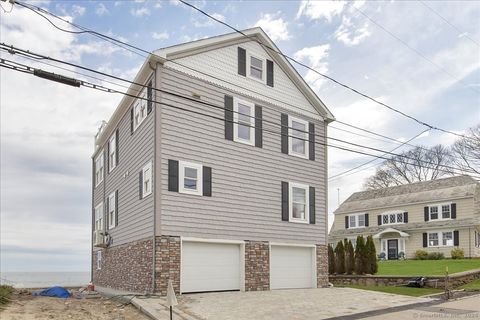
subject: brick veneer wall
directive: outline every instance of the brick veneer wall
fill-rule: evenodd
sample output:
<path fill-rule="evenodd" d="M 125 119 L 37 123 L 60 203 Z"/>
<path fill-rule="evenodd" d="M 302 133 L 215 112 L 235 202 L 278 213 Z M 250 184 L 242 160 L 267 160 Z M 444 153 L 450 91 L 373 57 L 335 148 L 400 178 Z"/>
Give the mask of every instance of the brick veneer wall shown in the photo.
<path fill-rule="evenodd" d="M 100 286 L 120 290 L 139 293 L 153 292 L 153 278 L 152 274 L 153 268 L 153 239 L 143 240 L 108 248 L 101 249 L 102 254 L 101 269 L 97 270 L 97 251 L 93 251 L 93 255 L 92 259 L 93 265 L 93 284 Z"/>
<path fill-rule="evenodd" d="M 245 241 L 245 291 L 262 291 L 271 289 L 269 281 L 270 276 L 269 271 L 270 266 L 269 263 L 269 243 L 267 242 Z"/>
<path fill-rule="evenodd" d="M 318 288 L 323 287 L 327 287 L 329 279 L 328 278 L 328 250 L 326 245 L 320 245 L 316 244 L 317 250 L 317 286 Z"/>
<path fill-rule="evenodd" d="M 155 292 L 159 293 L 162 295 L 166 295 L 168 284 L 168 280 L 172 280 L 174 289 L 177 294 L 180 293 L 180 272 L 181 250 L 181 245 L 180 237 L 172 236 L 158 236 L 156 239 L 155 276 Z"/>

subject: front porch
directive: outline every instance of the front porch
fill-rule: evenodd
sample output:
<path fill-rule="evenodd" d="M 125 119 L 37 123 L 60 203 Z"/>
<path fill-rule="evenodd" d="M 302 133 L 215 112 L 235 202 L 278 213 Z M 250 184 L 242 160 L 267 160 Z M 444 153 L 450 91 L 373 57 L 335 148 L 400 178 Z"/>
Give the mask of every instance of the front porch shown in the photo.
<path fill-rule="evenodd" d="M 374 235 L 373 234 L 373 239 L 378 242 L 376 244 L 380 250 L 380 255 L 384 255 L 386 260 L 395 260 L 402 259 L 406 258 L 407 254 L 406 249 L 406 242 L 410 236 L 408 233 L 392 228 L 387 228 Z"/>

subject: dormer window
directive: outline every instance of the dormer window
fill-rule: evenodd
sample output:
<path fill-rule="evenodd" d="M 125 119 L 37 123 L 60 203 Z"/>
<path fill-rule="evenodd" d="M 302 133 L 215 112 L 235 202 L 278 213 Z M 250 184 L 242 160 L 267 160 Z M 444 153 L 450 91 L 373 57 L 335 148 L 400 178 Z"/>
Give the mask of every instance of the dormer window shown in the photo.
<path fill-rule="evenodd" d="M 249 76 L 255 79 L 262 81 L 264 81 L 264 60 L 251 55 L 249 57 Z"/>

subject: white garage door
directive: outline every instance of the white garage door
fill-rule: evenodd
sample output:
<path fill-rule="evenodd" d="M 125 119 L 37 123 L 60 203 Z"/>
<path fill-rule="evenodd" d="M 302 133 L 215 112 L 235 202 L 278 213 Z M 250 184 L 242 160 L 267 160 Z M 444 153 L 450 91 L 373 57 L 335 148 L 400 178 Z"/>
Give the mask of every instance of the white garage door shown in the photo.
<path fill-rule="evenodd" d="M 271 274 L 271 289 L 304 288 L 310 288 L 314 287 L 315 281 L 314 282 L 313 258 L 314 248 L 309 247 L 281 246 L 271 245 L 271 266 L 270 270 Z"/>
<path fill-rule="evenodd" d="M 202 292 L 209 291 L 240 290 L 240 245 L 236 244 L 206 243 L 204 242 L 182 242 L 181 273 L 181 292 Z"/>

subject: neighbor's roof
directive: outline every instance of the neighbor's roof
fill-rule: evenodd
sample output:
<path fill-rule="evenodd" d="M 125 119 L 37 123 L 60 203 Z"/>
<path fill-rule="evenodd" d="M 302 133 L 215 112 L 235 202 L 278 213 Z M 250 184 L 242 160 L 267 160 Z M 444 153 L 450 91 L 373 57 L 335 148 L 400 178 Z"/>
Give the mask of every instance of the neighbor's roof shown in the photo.
<path fill-rule="evenodd" d="M 467 176 L 457 176 L 453 177 L 414 183 L 405 185 L 365 191 L 354 193 L 335 210 L 335 214 L 365 211 L 380 208 L 392 207 L 402 205 L 428 202 L 470 197 L 473 197 L 480 187 L 479 183 L 471 177 Z"/>

